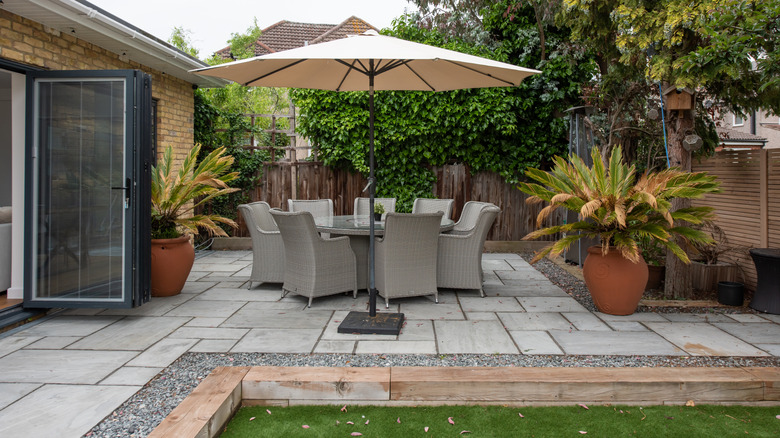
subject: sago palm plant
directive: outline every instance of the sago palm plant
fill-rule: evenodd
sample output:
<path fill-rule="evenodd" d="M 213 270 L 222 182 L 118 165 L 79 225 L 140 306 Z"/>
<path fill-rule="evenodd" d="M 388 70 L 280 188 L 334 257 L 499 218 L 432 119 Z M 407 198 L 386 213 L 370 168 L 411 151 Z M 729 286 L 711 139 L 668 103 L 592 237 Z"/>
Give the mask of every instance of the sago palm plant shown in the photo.
<path fill-rule="evenodd" d="M 568 161 L 561 157 L 555 157 L 553 169 L 547 172 L 533 168 L 528 168 L 525 175 L 539 183 L 520 183 L 520 190 L 532 196 L 526 200 L 530 204 L 549 202 L 537 215 L 538 228 L 558 207 L 579 212 L 579 221 L 543 228 L 524 236 L 523 241 L 560 233 L 562 237 L 535 255 L 534 262 L 549 254 L 557 256 L 578 240 L 584 238 L 599 238 L 604 255 L 614 248 L 632 262 L 638 262 L 641 254 L 638 241 L 642 239 L 654 239 L 688 264 L 689 258 L 673 237 L 679 236 L 691 243 L 708 243 L 711 239 L 706 233 L 679 222 L 695 225 L 714 219 L 712 207 L 689 207 L 672 211 L 671 200 L 675 198 L 695 199 L 719 191 L 719 184 L 714 177 L 704 173 L 683 172 L 675 168 L 643 174 L 637 178 L 635 166 L 623 163 L 621 147 L 613 148 L 607 168 L 597 149 L 592 152 L 593 166 L 589 168 L 580 157 L 571 156 Z"/>
<path fill-rule="evenodd" d="M 152 199 L 151 226 L 153 239 L 176 238 L 186 232 L 198 234 L 198 227 L 209 233 L 223 236 L 227 235 L 217 223 L 222 223 L 235 227 L 235 222 L 231 219 L 216 215 L 193 214 L 195 208 L 219 196 L 237 191 L 237 188 L 231 188 L 226 184 L 237 178 L 238 172 L 228 172 L 234 157 L 224 155 L 225 147 L 212 151 L 197 165 L 197 158 L 201 145 L 196 145 L 189 152 L 177 172 L 174 171 L 172 147 L 168 146 L 164 152 L 162 162 L 152 169 L 151 195 Z"/>

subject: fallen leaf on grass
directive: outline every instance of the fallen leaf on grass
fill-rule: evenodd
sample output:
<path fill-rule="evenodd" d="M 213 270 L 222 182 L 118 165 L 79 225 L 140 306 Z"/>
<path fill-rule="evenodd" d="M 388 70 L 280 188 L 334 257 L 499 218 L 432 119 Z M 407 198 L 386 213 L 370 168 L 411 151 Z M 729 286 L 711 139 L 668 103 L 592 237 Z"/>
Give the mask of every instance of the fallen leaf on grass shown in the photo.
<path fill-rule="evenodd" d="M 689 407 L 693 407 L 695 406 L 695 402 L 692 400 L 688 400 L 685 404 L 685 406 Z"/>
<path fill-rule="evenodd" d="M 428 426 L 425 426 L 424 429 L 425 432 L 428 432 L 429 428 Z"/>
<path fill-rule="evenodd" d="M 304 429 L 307 429 L 311 427 L 307 425 L 302 425 L 303 430 Z"/>
<path fill-rule="evenodd" d="M 779 419 L 780 419 L 780 415 L 777 415 L 776 418 Z"/>
<path fill-rule="evenodd" d="M 667 419 L 672 420 L 675 418 L 672 416 L 666 416 Z"/>
<path fill-rule="evenodd" d="M 401 422 L 400 417 L 397 418 L 397 423 L 400 424 Z"/>
<path fill-rule="evenodd" d="M 365 424 L 368 425 L 369 424 L 369 420 L 366 420 Z"/>
<path fill-rule="evenodd" d="M 452 417 L 448 417 L 448 422 L 453 425 L 455 424 L 455 423 Z"/>
<path fill-rule="evenodd" d="M 577 404 L 581 407 L 586 410 L 589 410 L 588 406 L 587 406 L 584 404 Z"/>
<path fill-rule="evenodd" d="M 585 431 L 579 431 L 580 434 L 587 434 L 587 432 Z"/>
<path fill-rule="evenodd" d="M 354 425 L 354 422 L 350 421 L 349 420 L 346 424 L 350 425 Z"/>
<path fill-rule="evenodd" d="M 255 420 L 256 417 L 252 417 L 248 420 L 251 421 Z"/>
<path fill-rule="evenodd" d="M 731 418 L 735 420 L 742 421 L 744 423 L 748 423 L 745 420 L 739 419 L 727 414 L 725 414 L 725 416 Z"/>
<path fill-rule="evenodd" d="M 362 436 L 362 433 L 358 432 L 353 432 L 352 431 L 351 436 Z"/>
<path fill-rule="evenodd" d="M 271 415 L 271 411 L 267 409 L 266 412 L 270 415 Z"/>
<path fill-rule="evenodd" d="M 472 432 L 467 430 L 463 430 L 460 433 L 461 435 L 466 434 L 468 434 Z"/>
<path fill-rule="evenodd" d="M 518 414 L 520 418 L 524 418 L 525 417 L 521 414 L 523 413 L 518 413 Z"/>
<path fill-rule="evenodd" d="M 345 405 L 341 408 L 341 412 L 347 412 L 347 405 Z"/>

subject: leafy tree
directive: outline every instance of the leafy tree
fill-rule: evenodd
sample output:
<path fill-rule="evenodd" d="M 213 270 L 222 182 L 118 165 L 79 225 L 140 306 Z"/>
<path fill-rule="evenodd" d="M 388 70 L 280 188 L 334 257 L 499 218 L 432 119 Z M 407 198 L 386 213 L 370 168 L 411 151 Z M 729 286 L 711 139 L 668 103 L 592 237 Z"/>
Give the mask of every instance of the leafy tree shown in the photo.
<path fill-rule="evenodd" d="M 192 32 L 191 30 L 176 26 L 174 27 L 170 36 L 168 42 L 178 49 L 196 58 L 198 58 L 199 50 L 192 46 L 191 37 Z"/>
<path fill-rule="evenodd" d="M 484 11 L 489 31 L 501 39 L 506 35 L 521 35 L 525 40 L 497 46 L 494 50 L 447 37 L 440 31 L 418 27 L 413 16 L 405 16 L 396 20 L 392 28 L 383 32 L 400 38 L 541 69 L 543 73 L 526 79 L 519 87 L 462 90 L 447 92 L 380 91 L 375 93 L 375 143 L 377 166 L 378 196 L 393 196 L 399 199 L 399 211 L 409 211 L 414 197 L 430 196 L 434 176 L 429 167 L 452 162 L 464 162 L 474 171 L 493 171 L 499 173 L 509 182 L 519 181 L 526 166 L 545 166 L 554 155 L 565 151 L 567 140 L 566 123 L 556 115 L 575 101 L 580 91 L 578 85 L 592 72 L 589 63 L 570 62 L 558 49 L 566 40 L 565 31 L 555 28 L 550 29 L 555 56 L 541 61 L 536 24 L 533 18 L 513 21 L 494 19 L 495 15 L 501 16 L 507 7 L 505 2 Z M 319 146 L 319 155 L 326 164 L 367 173 L 368 123 L 368 96 L 362 92 L 332 92 L 316 90 L 294 90 L 293 98 L 304 114 L 297 128 Z M 518 15 L 533 15 L 533 10 L 525 7 Z"/>

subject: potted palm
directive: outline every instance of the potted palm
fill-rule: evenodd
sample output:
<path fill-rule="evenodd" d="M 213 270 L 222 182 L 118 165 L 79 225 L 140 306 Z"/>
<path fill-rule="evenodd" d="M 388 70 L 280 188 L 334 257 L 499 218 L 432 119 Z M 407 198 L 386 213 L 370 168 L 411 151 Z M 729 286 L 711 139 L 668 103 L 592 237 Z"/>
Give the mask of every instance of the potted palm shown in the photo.
<path fill-rule="evenodd" d="M 709 207 L 689 207 L 671 211 L 671 199 L 676 198 L 701 198 L 704 194 L 719 191 L 719 185 L 712 176 L 702 173 L 683 172 L 676 168 L 636 175 L 636 168 L 623 163 L 621 147 L 615 147 L 607 165 L 595 148 L 592 153 L 593 166 L 589 168 L 581 158 L 573 156 L 568 160 L 555 156 L 553 169 L 547 172 L 530 167 L 525 174 L 538 183 L 520 183 L 520 190 L 530 195 L 527 203 L 549 202 L 536 217 L 538 227 L 559 207 L 579 212 L 579 221 L 542 228 L 525 236 L 524 240 L 555 235 L 563 236 L 539 252 L 533 260 L 535 262 L 548 255 L 557 256 L 578 240 L 584 238 L 598 239 L 600 245 L 590 247 L 583 268 L 585 282 L 598 309 L 605 313 L 622 315 L 634 313 L 645 288 L 648 277 L 647 265 L 642 258 L 639 243 L 640 239 L 653 239 L 687 264 L 691 261 L 676 240 L 677 236 L 691 243 L 707 243 L 711 238 L 707 234 L 686 224 L 699 224 L 713 217 L 713 209 Z"/>
<path fill-rule="evenodd" d="M 164 152 L 162 162 L 152 169 L 151 200 L 152 204 L 151 213 L 151 288 L 153 296 L 168 296 L 178 294 L 182 290 L 194 262 L 194 249 L 190 241 L 192 234 L 198 234 L 200 229 L 211 235 L 227 236 L 218 223 L 236 226 L 233 220 L 216 215 L 200 214 L 193 214 L 195 208 L 219 196 L 239 190 L 230 187 L 226 184 L 238 177 L 238 172 L 227 172 L 234 161 L 232 156 L 224 156 L 225 148 L 219 148 L 211 152 L 198 164 L 197 159 L 201 145 L 196 145 L 188 153 L 178 170 L 174 170 L 172 147 L 168 146 Z"/>

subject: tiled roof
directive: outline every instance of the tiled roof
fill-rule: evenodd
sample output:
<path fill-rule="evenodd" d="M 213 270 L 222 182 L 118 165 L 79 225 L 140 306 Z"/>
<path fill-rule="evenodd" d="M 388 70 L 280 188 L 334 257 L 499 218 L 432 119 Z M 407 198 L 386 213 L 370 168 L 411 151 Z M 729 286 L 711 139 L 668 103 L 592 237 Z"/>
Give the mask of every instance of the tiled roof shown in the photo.
<path fill-rule="evenodd" d="M 717 127 L 716 130 L 721 141 L 727 141 L 736 142 L 740 141 L 751 142 L 766 142 L 767 139 L 756 135 L 744 132 L 737 131 L 732 129 L 721 127 Z"/>
<path fill-rule="evenodd" d="M 338 25 L 330 24 L 317 24 L 293 22 L 283 20 L 262 30 L 261 35 L 255 44 L 255 56 L 301 47 L 307 44 L 314 44 L 342 38 L 348 35 L 362 33 L 370 29 L 379 30 L 358 17 L 352 16 Z M 230 57 L 230 46 L 218 50 L 217 54 L 225 58 Z"/>

